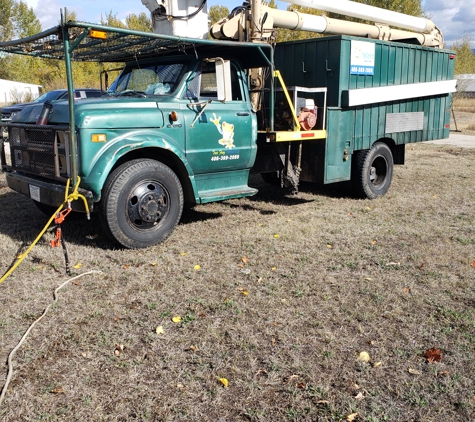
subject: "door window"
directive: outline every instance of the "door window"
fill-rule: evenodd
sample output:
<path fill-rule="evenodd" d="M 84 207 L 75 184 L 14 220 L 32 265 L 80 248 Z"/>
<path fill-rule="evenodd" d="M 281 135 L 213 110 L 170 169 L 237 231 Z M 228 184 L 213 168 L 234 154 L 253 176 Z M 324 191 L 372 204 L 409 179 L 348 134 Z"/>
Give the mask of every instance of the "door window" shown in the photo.
<path fill-rule="evenodd" d="M 218 93 L 217 86 L 216 67 L 214 62 L 203 61 L 200 68 L 196 73 L 194 78 L 190 84 L 186 93 L 186 99 L 196 100 L 217 99 Z M 243 97 L 238 73 L 235 67 L 231 64 L 231 79 L 232 101 L 242 101 Z"/>

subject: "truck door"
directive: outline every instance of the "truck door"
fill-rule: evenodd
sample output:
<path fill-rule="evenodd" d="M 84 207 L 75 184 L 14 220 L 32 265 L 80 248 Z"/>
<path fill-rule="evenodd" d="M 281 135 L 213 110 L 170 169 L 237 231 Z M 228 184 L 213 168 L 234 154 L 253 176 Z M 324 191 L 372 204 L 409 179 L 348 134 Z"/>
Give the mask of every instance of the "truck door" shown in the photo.
<path fill-rule="evenodd" d="M 245 82 L 237 68 L 231 65 L 231 79 L 232 99 L 226 102 L 218 101 L 217 80 L 215 63 L 203 61 L 187 89 L 182 110 L 185 116 L 185 142 L 187 159 L 195 174 L 250 168 L 254 164 L 256 149 L 255 139 L 256 129 L 256 119 L 252 111 L 245 88 Z"/>

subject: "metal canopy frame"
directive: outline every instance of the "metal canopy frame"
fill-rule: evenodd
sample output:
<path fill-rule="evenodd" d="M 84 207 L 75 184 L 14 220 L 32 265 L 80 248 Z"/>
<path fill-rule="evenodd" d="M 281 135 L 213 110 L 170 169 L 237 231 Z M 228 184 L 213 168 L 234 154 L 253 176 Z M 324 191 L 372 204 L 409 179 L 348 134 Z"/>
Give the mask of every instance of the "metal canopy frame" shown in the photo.
<path fill-rule="evenodd" d="M 233 57 L 237 54 L 245 66 L 253 67 L 265 65 L 271 66 L 273 62 L 273 48 L 267 43 L 248 43 L 232 41 L 210 40 L 181 37 L 133 30 L 77 21 L 70 21 L 32 36 L 21 39 L 0 43 L 0 50 L 6 53 L 26 55 L 48 59 L 66 60 L 68 54 L 71 61 L 87 62 L 124 63 L 134 60 L 151 57 L 163 56 L 178 53 L 205 56 L 211 56 L 219 50 L 221 56 L 228 46 L 232 49 Z M 98 31 L 107 34 L 103 40 L 91 36 L 91 31 Z M 69 45 L 67 52 L 64 48 L 66 41 Z"/>

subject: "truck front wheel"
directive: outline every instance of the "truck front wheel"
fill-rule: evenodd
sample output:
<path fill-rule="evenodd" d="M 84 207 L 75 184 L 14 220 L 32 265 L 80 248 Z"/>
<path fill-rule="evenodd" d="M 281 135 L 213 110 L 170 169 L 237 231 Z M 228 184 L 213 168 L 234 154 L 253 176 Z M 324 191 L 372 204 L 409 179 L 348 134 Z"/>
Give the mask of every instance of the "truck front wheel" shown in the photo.
<path fill-rule="evenodd" d="M 179 179 L 171 169 L 162 163 L 151 159 L 139 159 L 125 163 L 113 171 L 107 180 L 103 189 L 100 215 L 104 226 L 109 235 L 122 246 L 131 249 L 143 248 L 160 243 L 166 240 L 179 222 L 183 208 L 183 191 Z"/>
<path fill-rule="evenodd" d="M 359 150 L 354 154 L 352 166 L 352 180 L 353 188 L 360 197 L 372 199 L 385 195 L 389 188 L 392 180 L 393 170 L 393 157 L 390 149 L 384 142 L 375 142 L 370 150 Z"/>

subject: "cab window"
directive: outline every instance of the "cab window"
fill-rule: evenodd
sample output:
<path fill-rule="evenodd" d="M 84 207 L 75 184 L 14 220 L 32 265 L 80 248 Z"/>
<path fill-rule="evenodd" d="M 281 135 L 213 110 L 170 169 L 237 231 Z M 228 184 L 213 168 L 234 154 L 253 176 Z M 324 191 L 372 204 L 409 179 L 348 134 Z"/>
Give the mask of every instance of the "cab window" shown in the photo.
<path fill-rule="evenodd" d="M 186 92 L 186 98 L 196 100 L 217 99 L 218 94 L 216 74 L 216 67 L 214 62 L 202 61 L 200 68 L 196 73 Z M 231 79 L 232 101 L 242 101 L 243 97 L 241 87 L 237 70 L 234 65 L 231 65 Z"/>

